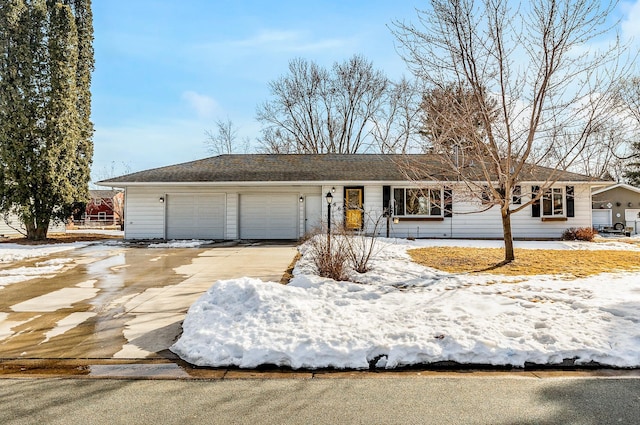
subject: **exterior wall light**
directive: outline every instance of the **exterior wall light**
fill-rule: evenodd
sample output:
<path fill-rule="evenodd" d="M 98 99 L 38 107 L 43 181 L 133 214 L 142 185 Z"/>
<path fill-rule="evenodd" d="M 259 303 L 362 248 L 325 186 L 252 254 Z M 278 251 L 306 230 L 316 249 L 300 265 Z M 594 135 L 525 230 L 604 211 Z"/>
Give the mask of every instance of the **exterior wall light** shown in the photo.
<path fill-rule="evenodd" d="M 164 203 L 165 202 L 165 198 L 161 196 L 159 199 L 160 204 L 161 203 Z"/>
<path fill-rule="evenodd" d="M 304 202 L 304 197 L 302 195 L 299 197 L 299 201 L 300 203 Z"/>

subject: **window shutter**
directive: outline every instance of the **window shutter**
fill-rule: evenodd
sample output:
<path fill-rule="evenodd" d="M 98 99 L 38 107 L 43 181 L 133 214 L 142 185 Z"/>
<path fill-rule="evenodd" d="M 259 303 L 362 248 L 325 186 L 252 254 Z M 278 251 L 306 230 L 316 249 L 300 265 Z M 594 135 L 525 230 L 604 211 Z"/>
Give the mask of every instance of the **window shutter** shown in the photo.
<path fill-rule="evenodd" d="M 444 191 L 444 217 L 452 217 L 453 215 L 453 192 L 451 188 L 446 188 L 445 186 Z"/>
<path fill-rule="evenodd" d="M 484 184 L 481 194 L 481 201 L 484 206 L 490 202 L 489 186 L 485 185 Z"/>
<path fill-rule="evenodd" d="M 391 187 L 389 186 L 383 186 L 383 214 L 384 218 L 389 216 L 391 212 L 389 211 L 391 195 Z"/>
<path fill-rule="evenodd" d="M 540 217 L 540 198 L 532 203 L 531 208 L 532 213 L 532 217 Z M 540 186 L 532 186 L 532 198 L 535 198 L 540 190 Z"/>
<path fill-rule="evenodd" d="M 513 192 L 512 203 L 515 205 L 520 205 L 521 203 L 521 186 L 519 185 L 515 185 L 513 188 Z"/>
<path fill-rule="evenodd" d="M 567 217 L 575 217 L 574 194 L 574 186 L 566 186 L 566 211 Z"/>

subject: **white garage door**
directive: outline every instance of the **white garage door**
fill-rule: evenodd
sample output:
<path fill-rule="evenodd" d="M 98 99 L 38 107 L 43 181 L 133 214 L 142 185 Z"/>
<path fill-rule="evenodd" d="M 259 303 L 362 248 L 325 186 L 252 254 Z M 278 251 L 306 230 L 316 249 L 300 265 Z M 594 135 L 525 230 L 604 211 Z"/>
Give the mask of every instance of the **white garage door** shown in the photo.
<path fill-rule="evenodd" d="M 298 239 L 298 217 L 299 199 L 297 194 L 246 194 L 240 196 L 240 237 L 243 239 Z"/>
<path fill-rule="evenodd" d="M 167 239 L 224 239 L 224 230 L 225 194 L 169 194 L 167 197 Z"/>
<path fill-rule="evenodd" d="M 598 229 L 603 227 L 607 227 L 612 226 L 612 209 L 593 209 L 592 212 L 592 226 Z"/>

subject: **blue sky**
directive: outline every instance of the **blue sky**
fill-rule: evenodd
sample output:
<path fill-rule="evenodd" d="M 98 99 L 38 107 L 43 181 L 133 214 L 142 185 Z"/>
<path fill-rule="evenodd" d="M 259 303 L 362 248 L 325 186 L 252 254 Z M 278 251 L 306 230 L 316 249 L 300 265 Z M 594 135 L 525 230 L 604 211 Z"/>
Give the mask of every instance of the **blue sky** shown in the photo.
<path fill-rule="evenodd" d="M 135 0 L 93 1 L 96 68 L 93 78 L 93 119 L 95 126 L 93 179 L 99 180 L 110 176 L 202 158 L 208 156 L 204 143 L 206 130 L 213 130 L 217 119 L 231 119 L 239 130 L 239 138 L 249 137 L 253 140 L 259 133 L 259 126 L 255 119 L 256 106 L 269 98 L 268 83 L 287 72 L 288 62 L 298 56 L 327 66 L 361 53 L 393 79 L 408 73 L 394 46 L 394 39 L 388 27 L 392 20 L 416 21 L 415 7 L 424 8 L 425 1 L 353 0 L 307 2 L 303 1 L 279 1 Z M 621 4 L 618 10 L 624 32 L 640 37 L 640 0 Z"/>

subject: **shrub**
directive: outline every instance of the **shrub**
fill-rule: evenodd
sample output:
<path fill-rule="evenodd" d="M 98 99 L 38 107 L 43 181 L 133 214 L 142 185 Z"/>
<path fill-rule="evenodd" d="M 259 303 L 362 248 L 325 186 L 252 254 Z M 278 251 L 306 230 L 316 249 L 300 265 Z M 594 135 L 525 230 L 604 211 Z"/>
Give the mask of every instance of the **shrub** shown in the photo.
<path fill-rule="evenodd" d="M 346 274 L 345 266 L 348 258 L 348 252 L 343 239 L 338 237 L 332 237 L 330 248 L 327 238 L 322 235 L 318 235 L 310 240 L 310 253 L 317 268 L 319 276 L 330 278 L 337 281 L 349 280 Z"/>
<path fill-rule="evenodd" d="M 573 240 L 588 241 L 592 241 L 594 237 L 597 233 L 594 229 L 590 227 L 574 228 L 573 227 L 565 230 L 562 235 L 562 240 Z"/>

